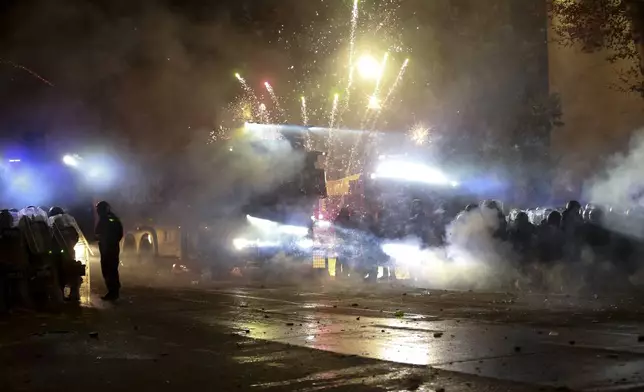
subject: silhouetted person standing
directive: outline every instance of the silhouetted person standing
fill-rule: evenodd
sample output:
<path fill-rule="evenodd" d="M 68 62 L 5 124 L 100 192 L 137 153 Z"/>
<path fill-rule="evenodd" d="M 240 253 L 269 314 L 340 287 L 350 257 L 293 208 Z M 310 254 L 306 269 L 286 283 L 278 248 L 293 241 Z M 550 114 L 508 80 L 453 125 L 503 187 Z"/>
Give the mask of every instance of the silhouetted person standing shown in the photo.
<path fill-rule="evenodd" d="M 117 216 L 112 212 L 109 203 L 102 201 L 96 205 L 96 211 L 99 218 L 95 232 L 99 242 L 100 260 L 102 273 L 108 292 L 102 299 L 108 301 L 113 301 L 119 298 L 120 282 L 118 269 L 119 265 L 120 242 L 123 236 L 123 227 L 121 222 Z"/>

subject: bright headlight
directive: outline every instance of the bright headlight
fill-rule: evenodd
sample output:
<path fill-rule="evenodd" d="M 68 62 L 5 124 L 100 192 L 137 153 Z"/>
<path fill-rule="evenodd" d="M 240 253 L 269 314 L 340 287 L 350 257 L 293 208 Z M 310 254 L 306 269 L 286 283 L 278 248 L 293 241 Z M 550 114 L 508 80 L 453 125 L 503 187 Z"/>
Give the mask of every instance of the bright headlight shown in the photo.
<path fill-rule="evenodd" d="M 303 236 L 307 235 L 309 231 L 307 227 L 296 226 L 286 225 L 282 225 L 278 227 L 280 228 L 279 229 L 282 233 L 289 234 L 299 236 Z"/>
<path fill-rule="evenodd" d="M 308 238 L 304 238 L 306 239 L 301 239 L 297 244 L 299 248 L 304 249 L 309 249 L 313 247 L 313 240 Z"/>
<path fill-rule="evenodd" d="M 438 169 L 418 163 L 402 161 L 386 161 L 381 162 L 377 167 L 375 172 L 372 178 L 383 178 L 398 179 L 413 182 L 420 182 L 429 184 L 458 186 L 457 182 L 450 179 Z"/>
<path fill-rule="evenodd" d="M 397 262 L 402 263 L 408 265 L 415 265 L 419 264 L 422 260 L 424 256 L 422 250 L 416 245 L 406 244 L 386 243 L 381 246 L 382 251 Z"/>
<path fill-rule="evenodd" d="M 331 226 L 331 222 L 329 221 L 323 220 L 319 220 L 315 222 L 315 224 L 316 226 L 322 228 L 328 228 Z"/>
<path fill-rule="evenodd" d="M 266 248 L 275 247 L 280 245 L 280 243 L 276 241 L 249 240 L 241 238 L 233 239 L 233 247 L 237 250 L 241 250 L 252 247 L 262 248 Z"/>
<path fill-rule="evenodd" d="M 245 248 L 248 247 L 251 242 L 245 239 L 241 238 L 236 238 L 232 241 L 235 249 L 240 250 Z"/>
<path fill-rule="evenodd" d="M 254 226 L 261 228 L 273 228 L 278 225 L 277 223 L 269 220 L 258 218 L 248 215 L 246 217 L 249 223 Z"/>

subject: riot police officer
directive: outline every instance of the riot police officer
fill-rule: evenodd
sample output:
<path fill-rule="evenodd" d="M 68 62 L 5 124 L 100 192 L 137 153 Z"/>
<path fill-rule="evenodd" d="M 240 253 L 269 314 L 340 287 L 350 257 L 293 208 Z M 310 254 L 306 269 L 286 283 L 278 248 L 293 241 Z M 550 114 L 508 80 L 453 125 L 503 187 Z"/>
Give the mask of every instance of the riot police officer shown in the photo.
<path fill-rule="evenodd" d="M 583 239 L 583 220 L 581 212 L 581 206 L 579 202 L 575 200 L 571 200 L 567 204 L 565 209 L 562 214 L 561 224 L 565 239 L 565 253 L 567 261 L 576 261 L 580 258 Z"/>
<path fill-rule="evenodd" d="M 105 201 L 101 201 L 96 206 L 96 211 L 99 217 L 95 232 L 99 242 L 100 260 L 102 272 L 108 292 L 102 299 L 108 301 L 113 301 L 118 299 L 121 285 L 118 270 L 119 264 L 120 242 L 123 236 L 123 227 L 119 218 L 112 212 L 109 204 Z"/>
<path fill-rule="evenodd" d="M 533 243 L 533 239 L 535 235 L 535 228 L 529 220 L 527 213 L 523 211 L 516 211 L 511 217 L 508 233 L 509 240 L 512 244 L 514 249 L 521 255 L 524 260 L 531 250 Z"/>
<path fill-rule="evenodd" d="M 81 276 L 85 274 L 81 272 L 82 264 L 75 260 L 75 252 L 74 248 L 79 241 L 80 237 L 75 220 L 71 215 L 65 213 L 61 207 L 51 207 L 48 213 L 53 240 L 52 247 L 52 254 L 55 259 L 54 262 L 58 269 L 58 274 L 61 291 L 67 286 L 70 290 L 69 297 L 64 298 L 69 301 L 80 301 L 80 294 Z"/>
<path fill-rule="evenodd" d="M 479 207 L 483 211 L 494 216 L 489 217 L 495 219 L 497 224 L 493 226 L 493 230 L 492 234 L 494 238 L 505 240 L 507 232 L 507 222 L 503 213 L 502 208 L 496 200 L 484 200 Z"/>

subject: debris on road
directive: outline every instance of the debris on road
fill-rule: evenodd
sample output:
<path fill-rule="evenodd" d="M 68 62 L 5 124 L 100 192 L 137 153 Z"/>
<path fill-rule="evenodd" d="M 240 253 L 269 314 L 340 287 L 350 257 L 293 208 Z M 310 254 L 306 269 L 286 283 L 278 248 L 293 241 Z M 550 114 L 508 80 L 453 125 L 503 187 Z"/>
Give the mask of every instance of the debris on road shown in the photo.
<path fill-rule="evenodd" d="M 441 338 L 443 336 L 443 332 L 435 332 L 433 335 L 434 338 Z"/>
<path fill-rule="evenodd" d="M 403 318 L 405 313 L 401 310 L 399 310 L 394 313 L 394 314 L 395 317 L 399 318 Z"/>
<path fill-rule="evenodd" d="M 286 323 L 286 326 L 294 326 L 294 323 L 290 322 Z"/>
<path fill-rule="evenodd" d="M 97 332 L 94 331 L 89 333 L 89 337 L 94 339 L 98 339 L 99 335 L 98 332 Z"/>

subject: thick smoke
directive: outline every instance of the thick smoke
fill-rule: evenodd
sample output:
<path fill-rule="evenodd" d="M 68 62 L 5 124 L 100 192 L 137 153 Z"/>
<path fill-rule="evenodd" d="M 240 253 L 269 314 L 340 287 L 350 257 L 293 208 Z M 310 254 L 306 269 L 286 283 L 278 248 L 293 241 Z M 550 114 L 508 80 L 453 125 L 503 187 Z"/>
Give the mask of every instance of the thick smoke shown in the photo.
<path fill-rule="evenodd" d="M 627 153 L 620 153 L 616 154 L 609 159 L 603 173 L 586 184 L 585 188 L 586 198 L 593 203 L 605 206 L 612 206 L 627 209 L 644 206 L 644 182 L 641 175 L 644 162 L 644 132 L 637 132 L 631 139 Z"/>
<path fill-rule="evenodd" d="M 383 249 L 400 265 L 409 269 L 411 276 L 416 278 L 414 284 L 424 287 L 461 290 L 472 289 L 576 294 L 591 293 L 607 285 L 624 283 L 623 278 L 612 263 L 600 254 L 595 254 L 588 246 L 582 249 L 579 260 L 574 261 L 563 259 L 546 262 L 539 261 L 538 253 L 520 254 L 513 249 L 511 243 L 495 237 L 494 232 L 498 229 L 499 222 L 496 210 L 485 207 L 462 213 L 448 225 L 445 246 L 422 249 L 418 238 L 410 237 L 402 241 L 388 243 Z"/>
<path fill-rule="evenodd" d="M 287 69 L 285 55 L 276 47 L 268 47 L 257 36 L 260 32 L 238 22 L 245 15 L 241 5 L 212 3 L 208 5 L 175 8 L 170 1 L 146 2 L 137 5 L 130 2 L 114 1 L 100 3 L 73 0 L 58 4 L 44 0 L 19 2 L 1 16 L 7 20 L 3 28 L 10 30 L 3 40 L 3 57 L 32 68 L 52 83 L 53 88 L 22 72 L 13 74 L 11 69 L 3 68 L 8 76 L 0 78 L 4 98 L 2 125 L 14 134 L 33 128 L 53 136 L 64 152 L 76 152 L 89 146 L 108 146 L 127 165 L 121 174 L 130 177 L 117 184 L 124 202 L 147 203 L 161 200 L 159 193 L 177 189 L 176 183 L 166 177 L 182 176 L 176 165 L 186 156 L 198 155 L 199 145 L 207 141 L 200 129 L 213 129 L 221 120 L 224 108 L 241 89 L 232 71 L 249 72 L 250 64 L 269 63 L 280 69 Z M 208 168 L 204 176 L 215 182 L 224 170 Z M 184 172 L 195 168 L 181 167 Z"/>
<path fill-rule="evenodd" d="M 508 244 L 494 238 L 493 234 L 499 224 L 495 211 L 484 206 L 480 209 L 464 212 L 447 226 L 446 246 L 426 249 L 420 249 L 420 239 L 410 238 L 398 243 L 390 243 L 384 250 L 398 262 L 410 269 L 410 273 L 418 277 L 418 284 L 425 285 L 435 288 L 462 289 L 506 289 L 514 285 L 518 276 L 518 270 L 513 261 L 515 257 Z"/>
<path fill-rule="evenodd" d="M 223 144 L 218 146 L 211 145 L 191 146 L 190 175 L 194 178 L 197 189 L 188 189 L 182 197 L 194 200 L 197 205 L 208 206 L 213 209 L 221 209 L 229 211 L 237 210 L 249 201 L 251 197 L 274 190 L 303 169 L 304 165 L 304 152 L 294 150 L 288 141 L 283 139 L 269 140 L 262 140 L 264 130 L 250 130 L 240 138 L 238 143 Z"/>

